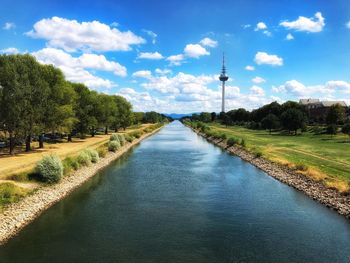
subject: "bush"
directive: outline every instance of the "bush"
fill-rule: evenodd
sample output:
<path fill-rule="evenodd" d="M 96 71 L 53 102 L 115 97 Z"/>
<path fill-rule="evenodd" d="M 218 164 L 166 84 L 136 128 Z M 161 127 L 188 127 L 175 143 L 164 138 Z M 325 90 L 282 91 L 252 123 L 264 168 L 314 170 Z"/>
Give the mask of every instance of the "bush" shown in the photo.
<path fill-rule="evenodd" d="M 97 149 L 98 155 L 102 158 L 104 158 L 106 156 L 107 152 L 107 148 L 104 146 L 102 146 Z"/>
<path fill-rule="evenodd" d="M 303 171 L 307 171 L 308 169 L 308 167 L 304 164 L 296 164 L 295 167 L 296 170 Z"/>
<path fill-rule="evenodd" d="M 140 138 L 142 136 L 142 132 L 140 131 L 135 131 L 131 133 L 130 134 L 130 135 L 136 138 Z"/>
<path fill-rule="evenodd" d="M 108 145 L 108 150 L 112 152 L 115 152 L 121 147 L 119 141 L 113 140 L 115 141 L 110 141 Z"/>
<path fill-rule="evenodd" d="M 64 168 L 62 163 L 60 159 L 57 155 L 48 155 L 50 156 L 45 156 L 42 160 L 37 163 L 36 169 L 41 178 L 44 182 L 53 183 L 59 182 L 63 175 L 63 170 Z"/>
<path fill-rule="evenodd" d="M 254 154 L 256 158 L 259 158 L 263 156 L 263 153 L 260 151 L 255 151 Z"/>
<path fill-rule="evenodd" d="M 84 150 L 89 156 L 90 154 L 91 160 L 92 163 L 97 163 L 99 160 L 99 155 L 97 151 L 92 149 L 87 149 L 85 150 Z"/>
<path fill-rule="evenodd" d="M 119 141 L 119 135 L 115 133 L 113 133 L 110 137 L 110 141 Z"/>
<path fill-rule="evenodd" d="M 246 143 L 244 139 L 242 137 L 240 145 L 243 147 L 246 147 Z"/>
<path fill-rule="evenodd" d="M 12 183 L 3 183 L 1 184 L 0 185 L 0 212 L 2 206 L 7 204 L 19 201 L 21 198 L 26 196 L 29 192 L 29 191 Z"/>
<path fill-rule="evenodd" d="M 238 139 L 234 137 L 230 137 L 227 141 L 227 145 L 230 146 L 230 147 L 239 143 L 239 139 Z"/>
<path fill-rule="evenodd" d="M 72 169 L 77 170 L 80 168 L 80 165 L 76 158 L 68 157 L 62 161 L 64 169 L 63 174 L 66 175 L 70 173 Z"/>
<path fill-rule="evenodd" d="M 118 134 L 118 138 L 121 146 L 124 146 L 126 142 L 125 137 L 124 135 L 120 134 Z"/>
<path fill-rule="evenodd" d="M 92 158 L 91 157 L 89 153 L 86 150 L 81 152 L 80 153 L 77 158 L 78 163 L 81 165 L 85 166 L 89 166 L 91 163 Z"/>
<path fill-rule="evenodd" d="M 226 140 L 227 139 L 227 135 L 224 133 L 223 132 L 220 136 L 220 137 L 222 140 Z"/>
<path fill-rule="evenodd" d="M 130 134 L 126 134 L 125 136 L 126 142 L 127 140 L 130 144 L 134 139 L 134 137 L 129 135 Z"/>

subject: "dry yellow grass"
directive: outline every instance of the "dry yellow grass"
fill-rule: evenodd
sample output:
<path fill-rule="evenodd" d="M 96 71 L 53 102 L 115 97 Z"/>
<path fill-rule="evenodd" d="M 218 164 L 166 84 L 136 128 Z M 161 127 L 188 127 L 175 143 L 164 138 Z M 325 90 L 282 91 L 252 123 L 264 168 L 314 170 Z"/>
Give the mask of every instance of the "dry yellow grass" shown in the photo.
<path fill-rule="evenodd" d="M 34 151 L 27 153 L 20 153 L 13 156 L 6 155 L 0 157 L 0 179 L 6 179 L 13 175 L 18 174 L 24 173 L 28 172 L 33 169 L 38 161 L 41 160 L 44 155 L 53 154 L 57 154 L 62 160 L 68 156 L 74 156 L 80 151 L 87 148 L 96 148 L 109 140 L 110 135 L 96 135 L 95 137 L 91 137 L 84 139 L 73 139 L 73 142 L 68 143 L 68 142 L 53 144 L 45 144 L 44 149 L 35 149 Z M 149 124 L 144 124 L 137 128 L 132 129 L 128 129 L 124 132 L 122 131 L 119 133 L 125 133 L 131 132 L 135 130 L 144 128 L 149 126 Z"/>

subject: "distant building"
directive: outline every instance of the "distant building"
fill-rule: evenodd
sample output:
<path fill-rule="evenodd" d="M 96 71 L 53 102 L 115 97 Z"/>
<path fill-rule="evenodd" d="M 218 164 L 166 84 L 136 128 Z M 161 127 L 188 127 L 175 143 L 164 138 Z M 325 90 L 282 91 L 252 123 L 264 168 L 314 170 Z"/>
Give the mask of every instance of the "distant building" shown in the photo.
<path fill-rule="evenodd" d="M 347 107 L 347 104 L 343 101 L 321 101 L 318 99 L 300 99 L 299 104 L 303 105 L 308 112 L 309 114 L 310 120 L 317 122 L 325 122 L 326 118 L 326 117 L 331 106 L 335 105 L 339 105 L 345 108 Z"/>

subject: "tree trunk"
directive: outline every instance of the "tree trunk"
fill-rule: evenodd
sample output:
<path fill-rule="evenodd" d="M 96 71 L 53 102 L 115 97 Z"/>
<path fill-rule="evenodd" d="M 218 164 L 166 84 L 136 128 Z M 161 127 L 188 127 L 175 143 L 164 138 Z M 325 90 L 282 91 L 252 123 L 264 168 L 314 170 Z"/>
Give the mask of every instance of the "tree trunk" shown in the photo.
<path fill-rule="evenodd" d="M 108 126 L 106 126 L 105 129 L 105 135 L 108 135 Z"/>
<path fill-rule="evenodd" d="M 39 137 L 39 147 L 40 149 L 44 148 L 44 137 L 42 133 Z"/>
<path fill-rule="evenodd" d="M 14 145 L 15 147 L 14 142 L 13 133 L 11 132 L 9 133 L 10 137 L 9 139 L 10 141 L 9 150 L 9 154 L 12 155 L 14 154 Z"/>
<path fill-rule="evenodd" d="M 30 148 L 31 140 L 31 135 L 30 134 L 26 137 L 25 146 L 25 151 L 28 152 L 32 149 Z"/>
<path fill-rule="evenodd" d="M 69 132 L 67 140 L 68 142 L 72 142 L 72 134 L 70 133 Z"/>

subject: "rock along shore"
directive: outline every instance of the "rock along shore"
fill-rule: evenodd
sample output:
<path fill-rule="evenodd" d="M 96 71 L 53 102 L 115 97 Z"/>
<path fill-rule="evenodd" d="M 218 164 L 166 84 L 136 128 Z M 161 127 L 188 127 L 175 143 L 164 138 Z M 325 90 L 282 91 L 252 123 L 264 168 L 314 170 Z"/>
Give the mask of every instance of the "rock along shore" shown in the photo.
<path fill-rule="evenodd" d="M 150 133 L 144 135 L 130 143 L 128 143 L 115 153 L 109 152 L 108 153 L 105 158 L 101 158 L 99 162 L 88 167 L 83 167 L 70 175 L 63 178 L 59 183 L 42 187 L 35 191 L 33 194 L 28 196 L 16 203 L 11 204 L 4 209 L 0 215 L 0 246 L 18 233 L 27 225 L 37 218 L 41 213 L 68 195 L 74 190 L 96 174 L 98 171 L 107 166 L 113 161 L 117 159 L 131 148 L 139 143 L 144 139 L 155 133 L 162 128 L 159 128 Z"/>
<path fill-rule="evenodd" d="M 350 220 L 350 195 L 344 195 L 333 189 L 328 188 L 321 183 L 311 179 L 304 175 L 300 174 L 289 168 L 272 162 L 263 158 L 258 157 L 241 147 L 237 146 L 228 147 L 226 143 L 223 140 L 205 136 L 207 135 L 189 127 L 191 129 L 199 135 L 205 138 L 210 142 L 225 150 L 230 153 L 235 155 L 248 162 L 267 173 L 270 176 L 304 193 L 313 199 L 325 205 L 329 208 L 336 211 Z"/>

